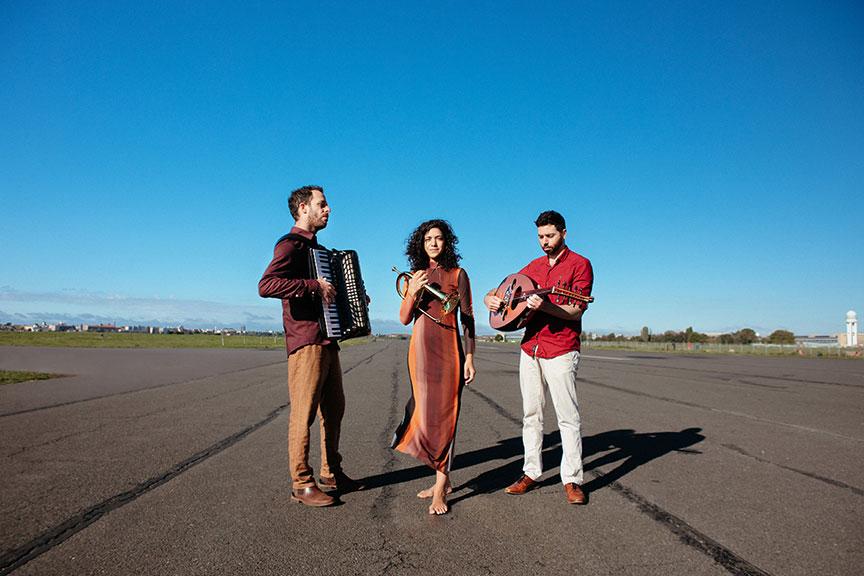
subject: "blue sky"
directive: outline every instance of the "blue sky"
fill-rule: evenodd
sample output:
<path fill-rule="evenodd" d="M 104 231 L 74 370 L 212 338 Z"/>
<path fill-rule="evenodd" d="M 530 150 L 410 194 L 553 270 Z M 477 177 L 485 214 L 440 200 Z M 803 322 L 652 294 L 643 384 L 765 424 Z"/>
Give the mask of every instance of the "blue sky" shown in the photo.
<path fill-rule="evenodd" d="M 0 315 L 11 320 L 40 314 L 278 327 L 279 303 L 257 298 L 257 281 L 272 255 L 273 242 L 292 225 L 285 201 L 291 189 L 309 183 L 323 184 L 334 213 L 320 240 L 330 247 L 357 249 L 377 320 L 396 321 L 398 306 L 391 266 L 405 267 L 404 240 L 420 221 L 441 216 L 453 223 L 479 308 L 481 295 L 540 253 L 532 221 L 541 210 L 556 209 L 568 219 L 568 245 L 594 262 L 596 301 L 585 318 L 585 330 L 638 332 L 644 324 L 656 332 L 689 327 L 702 331 L 791 329 L 797 333 L 840 332 L 848 309 L 864 312 L 864 277 L 860 258 L 864 148 L 864 8 L 857 2 L 559 2 L 205 2 L 33 2 L 2 2 L 0 15 L 0 185 L 2 199 Z"/>

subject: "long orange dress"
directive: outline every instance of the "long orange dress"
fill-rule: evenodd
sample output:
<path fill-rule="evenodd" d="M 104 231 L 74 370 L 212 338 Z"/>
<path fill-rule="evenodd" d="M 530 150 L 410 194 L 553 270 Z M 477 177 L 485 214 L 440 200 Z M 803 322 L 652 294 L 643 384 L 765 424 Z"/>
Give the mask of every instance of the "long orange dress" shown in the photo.
<path fill-rule="evenodd" d="M 417 294 L 420 299 L 419 310 L 414 308 L 414 301 L 411 297 L 404 299 L 400 311 L 400 318 L 404 324 L 414 321 L 408 356 L 408 364 L 412 395 L 406 407 L 404 417 L 395 434 L 391 447 L 416 458 L 437 471 L 448 472 L 451 465 L 461 394 L 464 384 L 464 370 L 465 354 L 474 352 L 475 334 L 470 285 L 467 273 L 460 268 L 448 270 L 436 267 L 426 269 L 430 284 L 447 294 L 457 291 L 460 297 L 459 312 L 463 332 L 464 346 L 458 330 L 455 310 L 444 316 L 439 301 L 424 290 Z M 425 315 L 420 310 L 441 321 L 439 323 Z"/>

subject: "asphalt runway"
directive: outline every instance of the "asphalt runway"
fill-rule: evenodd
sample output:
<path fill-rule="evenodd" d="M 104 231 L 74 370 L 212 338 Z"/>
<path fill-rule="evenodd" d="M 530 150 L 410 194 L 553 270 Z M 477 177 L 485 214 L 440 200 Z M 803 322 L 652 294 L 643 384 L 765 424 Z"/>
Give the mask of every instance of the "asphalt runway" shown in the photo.
<path fill-rule="evenodd" d="M 858 361 L 585 351 L 581 362 L 579 387 L 588 506 L 567 506 L 557 475 L 560 445 L 551 402 L 547 404 L 545 462 L 548 468 L 539 489 L 518 497 L 501 491 L 521 474 L 521 410 L 515 345 L 477 345 L 478 379 L 464 394 L 453 471 L 452 512 L 432 518 L 414 494 L 431 483 L 431 471 L 387 447 L 408 396 L 405 340 L 381 339 L 342 351 L 348 409 L 343 427 L 342 448 L 346 471 L 369 484 L 365 491 L 343 495 L 339 506 L 314 510 L 291 502 L 286 450 L 287 394 L 284 352 L 237 350 L 109 350 L 0 347 L 0 369 L 41 370 L 70 374 L 65 378 L 0 386 L 0 430 L 3 472 L 0 476 L 0 574 L 407 574 L 419 571 L 446 574 L 859 574 L 864 558 L 864 363 Z M 312 463 L 318 459 L 317 436 L 313 438 Z"/>

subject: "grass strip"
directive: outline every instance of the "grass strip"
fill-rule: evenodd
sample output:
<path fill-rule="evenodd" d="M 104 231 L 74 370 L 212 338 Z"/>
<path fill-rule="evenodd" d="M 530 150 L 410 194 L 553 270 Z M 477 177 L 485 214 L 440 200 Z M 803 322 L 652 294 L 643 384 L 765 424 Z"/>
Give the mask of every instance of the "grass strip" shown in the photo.
<path fill-rule="evenodd" d="M 70 347 L 93 348 L 221 348 L 244 349 L 271 349 L 276 350 L 285 348 L 284 335 L 235 334 L 231 335 L 207 334 L 166 334 L 120 333 L 66 332 L 0 332 L 0 346 Z M 366 337 L 339 342 L 342 347 L 369 342 L 373 337 Z"/>
<path fill-rule="evenodd" d="M 58 374 L 23 371 L 14 371 L 0 370 L 0 385 L 17 383 L 20 382 L 49 379 L 63 376 L 64 375 Z"/>

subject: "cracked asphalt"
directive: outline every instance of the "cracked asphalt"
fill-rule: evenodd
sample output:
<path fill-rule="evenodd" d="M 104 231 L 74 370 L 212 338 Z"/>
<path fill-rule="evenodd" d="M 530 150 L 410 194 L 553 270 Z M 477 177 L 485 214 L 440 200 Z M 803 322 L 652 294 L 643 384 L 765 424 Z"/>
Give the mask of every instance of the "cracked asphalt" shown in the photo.
<path fill-rule="evenodd" d="M 418 571 L 446 574 L 858 574 L 864 562 L 864 363 L 859 361 L 721 356 L 688 356 L 585 351 L 578 389 L 582 414 L 588 506 L 567 506 L 556 473 L 561 450 L 550 401 L 547 406 L 545 460 L 548 469 L 538 489 L 518 497 L 502 493 L 521 471 L 520 403 L 515 345 L 477 345 L 478 381 L 465 391 L 456 444 L 450 514 L 431 518 L 414 494 L 432 481 L 432 472 L 387 446 L 409 395 L 404 339 L 382 339 L 342 350 L 347 405 L 342 448 L 347 473 L 368 483 L 366 491 L 342 495 L 339 506 L 313 510 L 291 502 L 286 453 L 287 393 L 284 352 L 245 350 L 109 350 L 0 347 L 0 369 L 62 372 L 70 377 L 0 386 L 0 574 L 412 574 Z M 317 436 L 312 437 L 312 463 L 317 465 Z"/>

